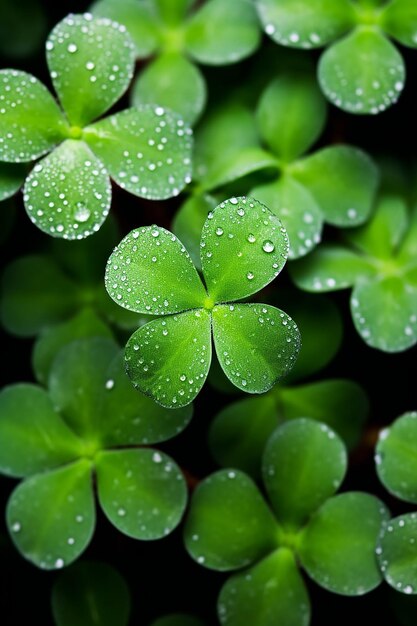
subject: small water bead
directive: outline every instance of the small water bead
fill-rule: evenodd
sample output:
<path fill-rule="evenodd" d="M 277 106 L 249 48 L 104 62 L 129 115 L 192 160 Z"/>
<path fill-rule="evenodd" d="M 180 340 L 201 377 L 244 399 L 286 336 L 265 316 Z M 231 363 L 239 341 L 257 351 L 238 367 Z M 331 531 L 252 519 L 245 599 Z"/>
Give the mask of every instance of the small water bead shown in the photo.
<path fill-rule="evenodd" d="M 61 558 L 57 558 L 55 562 L 55 566 L 57 569 L 61 569 L 64 565 L 64 560 Z"/>
<path fill-rule="evenodd" d="M 251 233 L 250 233 L 247 238 L 247 241 L 250 243 L 255 243 L 256 241 L 256 237 Z"/>
<path fill-rule="evenodd" d="M 73 53 L 75 53 L 76 52 L 78 48 L 77 48 L 76 44 L 72 43 L 70 43 L 67 47 L 68 52 Z"/>
<path fill-rule="evenodd" d="M 248 272 L 246 276 L 248 280 L 252 280 L 254 278 L 254 274 L 252 272 Z"/>
<path fill-rule="evenodd" d="M 154 452 L 152 456 L 152 458 L 153 462 L 157 463 L 161 463 L 162 461 L 162 457 L 160 453 L 156 452 Z"/>
<path fill-rule="evenodd" d="M 222 228 L 221 227 L 217 227 L 215 233 L 216 231 L 216 235 L 220 236 L 223 235 L 224 232 Z"/>
<path fill-rule="evenodd" d="M 16 522 L 11 526 L 12 532 L 16 533 L 20 532 L 21 528 L 21 524 L 18 522 Z"/>
<path fill-rule="evenodd" d="M 115 383 L 113 379 L 110 379 L 106 381 L 105 386 L 106 389 L 109 390 L 113 389 Z"/>
<path fill-rule="evenodd" d="M 267 253 L 271 253 L 275 250 L 275 246 L 272 241 L 268 240 L 265 240 L 262 246 L 263 251 Z"/>

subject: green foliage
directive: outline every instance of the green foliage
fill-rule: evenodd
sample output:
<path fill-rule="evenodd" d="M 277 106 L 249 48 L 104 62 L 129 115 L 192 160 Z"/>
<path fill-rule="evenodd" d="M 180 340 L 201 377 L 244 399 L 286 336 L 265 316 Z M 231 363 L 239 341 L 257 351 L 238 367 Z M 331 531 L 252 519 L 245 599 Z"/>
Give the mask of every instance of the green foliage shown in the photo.
<path fill-rule="evenodd" d="M 105 113 L 122 96 L 132 79 L 134 66 L 134 45 L 124 26 L 105 18 L 94 18 L 89 14 L 68 16 L 54 28 L 46 43 L 48 65 L 53 83 L 63 110 L 58 105 L 44 85 L 27 73 L 15 70 L 0 70 L 0 95 L 3 107 L 0 122 L 0 133 L 4 138 L 0 146 L 0 160 L 15 163 L 32 161 L 51 151 L 35 166 L 25 181 L 24 196 L 25 207 L 33 223 L 46 233 L 67 239 L 81 239 L 97 231 L 107 216 L 111 203 L 111 189 L 109 175 L 121 186 L 137 196 L 150 199 L 163 199 L 177 195 L 190 180 L 191 131 L 178 115 L 167 111 L 156 103 L 131 108 L 92 124 L 95 119 Z M 6 192 L 11 193 L 20 186 L 20 179 Z M 164 129 L 164 137 L 157 135 Z"/>
<path fill-rule="evenodd" d="M 77 242 L 69 242 L 58 240 L 49 246 L 47 253 L 27 256 L 16 259 L 6 267 L 3 278 L 2 293 L 0 308 L 2 323 L 9 332 L 21 336 L 32 336 L 41 333 L 53 333 L 55 325 L 66 322 L 70 323 L 69 330 L 62 329 L 64 336 L 70 338 L 85 335 L 84 331 L 78 330 L 85 317 L 89 317 L 90 336 L 106 334 L 103 329 L 103 322 L 113 324 L 121 328 L 129 329 L 136 328 L 140 323 L 140 316 L 123 310 L 115 305 L 106 293 L 103 283 L 103 267 L 110 252 L 118 240 L 119 234 L 114 222 L 109 220 L 95 238 Z M 81 322 L 76 321 L 81 314 Z M 95 314 L 93 320 L 92 310 Z"/>
<path fill-rule="evenodd" d="M 178 212 L 174 224 L 175 233 L 184 240 L 192 241 L 193 260 L 197 264 L 196 255 L 198 226 L 202 226 L 206 217 L 211 195 L 232 182 L 238 181 L 243 189 L 248 185 L 249 194 L 269 207 L 282 221 L 288 233 L 290 244 L 289 258 L 294 259 L 306 255 L 320 242 L 324 222 L 343 228 L 363 224 L 370 215 L 378 182 L 378 172 L 372 160 L 362 151 L 347 145 L 339 145 L 323 148 L 308 156 L 302 156 L 310 149 L 321 134 L 327 118 L 326 103 L 317 86 L 308 66 L 293 70 L 280 70 L 278 77 L 271 81 L 262 92 L 254 114 L 244 103 L 233 103 L 220 107 L 203 121 L 196 132 L 194 193 Z"/>
<path fill-rule="evenodd" d="M 113 568 L 105 563 L 85 561 L 73 565 L 61 573 L 54 585 L 52 593 L 52 607 L 55 623 L 59 626 L 91 626 L 98 623 L 103 626 L 112 626 L 116 623 L 122 626 L 127 626 L 130 612 L 130 594 L 126 583 L 122 576 Z"/>
<path fill-rule="evenodd" d="M 3 474 L 25 478 L 11 494 L 7 507 L 7 525 L 16 547 L 26 558 L 39 567 L 47 569 L 58 569 L 74 561 L 90 543 L 95 525 L 93 477 L 97 483 L 98 499 L 105 514 L 121 532 L 137 539 L 153 540 L 169 534 L 180 521 L 186 502 L 185 482 L 179 469 L 169 456 L 153 449 L 138 447 L 169 439 L 185 427 L 191 416 L 191 410 L 167 411 L 133 390 L 124 373 L 118 346 L 109 338 L 93 338 L 72 342 L 60 351 L 52 364 L 47 391 L 37 386 L 21 384 L 5 388 L 0 395 L 0 428 L 2 432 L 0 451 L 0 467 Z"/>
<path fill-rule="evenodd" d="M 404 87 L 405 69 L 403 58 L 388 38 L 390 37 L 406 46 L 417 47 L 417 11 L 414 5 L 407 0 L 391 0 L 381 5 L 380 1 L 342 0 L 335 3 L 331 0 L 256 0 L 259 15 L 265 31 L 272 39 L 280 45 L 304 49 L 329 46 L 320 59 L 318 69 L 318 78 L 323 92 L 331 102 L 345 111 L 358 114 L 377 114 L 395 103 Z"/>
<path fill-rule="evenodd" d="M 299 350 L 299 333 L 296 325 L 283 311 L 267 305 L 243 304 L 226 304 L 253 294 L 273 280 L 285 263 L 288 247 L 287 235 L 278 218 L 259 202 L 242 196 L 224 201 L 209 214 L 203 228 L 200 247 L 205 287 L 201 281 L 189 255 L 179 240 L 166 230 L 155 226 L 136 229 L 125 237 L 109 258 L 105 278 L 107 290 L 114 301 L 128 310 L 162 316 L 137 330 L 128 341 L 125 354 L 127 371 L 135 387 L 152 397 L 164 407 L 185 406 L 194 399 L 205 382 L 211 361 L 211 326 L 217 355 L 227 377 L 239 388 L 250 393 L 261 393 L 269 389 L 290 370 Z"/>
<path fill-rule="evenodd" d="M 353 287 L 350 303 L 353 321 L 358 332 L 366 343 L 372 347 L 388 352 L 400 352 L 415 344 L 417 340 L 416 313 L 417 292 L 416 287 L 416 209 L 409 211 L 402 196 L 385 194 L 381 198 L 374 214 L 367 224 L 349 233 L 344 244 L 336 245 L 325 244 L 305 261 L 301 260 L 291 266 L 291 274 L 297 286 L 310 292 L 324 292 Z"/>
<path fill-rule="evenodd" d="M 388 519 L 388 511 L 379 499 L 366 493 L 350 492 L 334 496 L 345 474 L 347 463 L 346 451 L 341 440 L 327 425 L 307 419 L 299 419 L 280 425 L 268 440 L 263 457 L 262 470 L 263 482 L 271 504 L 271 510 L 256 486 L 246 474 L 236 469 L 222 470 L 210 476 L 199 485 L 193 495 L 184 533 L 186 549 L 197 562 L 215 570 L 245 569 L 226 582 L 219 595 L 218 614 L 222 624 L 241 625 L 244 614 L 251 616 L 256 626 L 273 626 L 277 613 L 284 623 L 298 625 L 309 624 L 309 605 L 308 596 L 296 564 L 296 558 L 317 583 L 333 592 L 348 595 L 360 595 L 376 587 L 382 581 L 375 555 L 375 548 L 381 526 Z"/>
<path fill-rule="evenodd" d="M 196 2 L 163 2 L 159 0 L 98 0 L 92 7 L 93 14 L 110 18 L 126 26 L 135 43 L 137 58 L 154 56 L 138 78 L 133 88 L 133 104 L 156 103 L 176 111 L 190 123 L 194 123 L 203 111 L 206 101 L 206 83 L 197 63 L 216 66 L 238 62 L 253 53 L 260 41 L 260 34 L 255 10 L 251 3 L 244 0 L 207 0 L 200 6 L 193 6 Z"/>

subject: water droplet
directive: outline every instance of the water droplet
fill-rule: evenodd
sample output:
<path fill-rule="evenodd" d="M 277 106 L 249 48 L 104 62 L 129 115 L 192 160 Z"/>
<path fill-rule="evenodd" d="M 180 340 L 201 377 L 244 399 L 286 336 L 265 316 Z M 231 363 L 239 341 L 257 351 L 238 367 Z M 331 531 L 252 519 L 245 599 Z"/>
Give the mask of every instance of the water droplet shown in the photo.
<path fill-rule="evenodd" d="M 252 272 L 248 272 L 247 275 L 246 274 L 248 280 L 252 280 L 254 278 L 254 274 Z"/>
<path fill-rule="evenodd" d="M 55 562 L 55 567 L 59 569 L 63 567 L 64 565 L 64 560 L 61 558 L 57 558 Z"/>
<path fill-rule="evenodd" d="M 216 231 L 216 235 L 221 236 L 223 233 L 224 232 L 222 228 L 221 227 L 217 227 L 215 233 Z"/>
<path fill-rule="evenodd" d="M 250 233 L 247 238 L 247 240 L 249 243 L 253 243 L 256 242 L 256 237 L 251 233 Z"/>
<path fill-rule="evenodd" d="M 112 379 L 108 379 L 105 384 L 105 388 L 109 390 L 113 389 L 114 385 L 114 380 Z"/>
<path fill-rule="evenodd" d="M 70 43 L 67 47 L 68 52 L 73 53 L 75 53 L 77 51 L 77 47 L 76 44 L 72 43 Z"/>
<path fill-rule="evenodd" d="M 270 253 L 274 251 L 275 249 L 275 247 L 272 241 L 268 240 L 265 240 L 262 246 L 263 251 L 267 253 Z"/>
<path fill-rule="evenodd" d="M 75 220 L 79 222 L 85 222 L 89 219 L 91 214 L 89 209 L 83 206 L 78 206 L 77 210 L 74 215 Z"/>

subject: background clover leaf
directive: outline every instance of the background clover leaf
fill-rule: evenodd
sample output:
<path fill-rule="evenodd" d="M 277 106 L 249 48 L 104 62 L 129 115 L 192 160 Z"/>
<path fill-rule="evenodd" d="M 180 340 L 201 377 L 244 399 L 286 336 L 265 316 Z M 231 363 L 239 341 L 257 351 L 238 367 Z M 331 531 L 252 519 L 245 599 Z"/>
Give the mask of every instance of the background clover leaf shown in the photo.
<path fill-rule="evenodd" d="M 417 414 L 413 412 L 408 412 L 396 419 L 391 426 L 381 431 L 375 451 L 375 460 L 378 476 L 385 488 L 397 497 L 408 502 L 417 503 L 417 475 L 415 469 L 417 461 Z"/>
<path fill-rule="evenodd" d="M 154 103 L 173 109 L 192 125 L 197 120 L 204 108 L 206 101 L 206 82 L 196 63 L 219 65 L 235 63 L 250 55 L 259 46 L 260 36 L 255 10 L 251 3 L 234 0 L 225 3 L 221 0 L 208 0 L 196 7 L 194 2 L 174 2 L 126 0 L 116 2 L 112 0 L 101 0 L 92 5 L 93 14 L 108 17 L 126 26 L 134 41 L 138 58 L 147 57 L 154 53 L 154 57 L 139 75 L 133 87 L 133 104 Z"/>
<path fill-rule="evenodd" d="M 41 568 L 56 569 L 68 564 L 77 558 L 89 543 L 95 527 L 94 485 L 96 481 L 99 501 L 105 513 L 117 528 L 129 536 L 150 540 L 167 535 L 180 521 L 186 504 L 187 494 L 184 478 L 176 463 L 167 455 L 152 449 L 141 449 L 136 446 L 150 444 L 170 438 L 182 430 L 191 418 L 191 410 L 167 411 L 133 390 L 126 380 L 118 347 L 113 340 L 105 338 L 90 338 L 70 343 L 59 352 L 52 365 L 48 383 L 49 392 L 33 385 L 15 385 L 3 390 L 0 396 L 0 430 L 3 434 L 0 449 L 0 465 L 2 473 L 26 478 L 12 493 L 7 508 L 8 528 L 19 551 L 28 559 Z M 57 506 L 47 506 L 52 500 Z"/>
<path fill-rule="evenodd" d="M 316 0 L 309 2 L 302 0 L 257 0 L 256 4 L 265 32 L 280 45 L 304 49 L 327 46 L 318 63 L 318 79 L 323 92 L 332 103 L 347 112 L 359 114 L 376 114 L 383 111 L 396 102 L 404 86 L 405 78 L 405 68 L 402 55 L 390 41 L 388 36 L 407 46 L 416 47 L 417 41 L 415 34 L 417 23 L 417 12 L 407 0 L 392 0 L 384 3 L 341 0 L 338 4 L 327 0 Z"/>
<path fill-rule="evenodd" d="M 342 442 L 334 432 L 324 424 L 305 419 L 300 419 L 280 425 L 272 435 L 266 445 L 263 462 L 263 480 L 276 517 L 274 524 L 272 513 L 252 481 L 244 473 L 234 469 L 220 470 L 203 481 L 193 495 L 184 534 L 187 551 L 199 563 L 216 570 L 246 569 L 227 580 L 220 593 L 218 611 L 221 624 L 241 624 L 243 607 L 259 626 L 269 626 L 276 617 L 275 611 L 292 624 L 307 624 L 309 620 L 309 603 L 306 589 L 296 566 L 296 558 L 316 582 L 333 592 L 349 595 L 360 595 L 376 587 L 382 580 L 374 552 L 381 527 L 388 518 L 388 511 L 379 499 L 366 493 L 350 492 L 334 496 L 346 470 L 346 453 Z M 265 529 L 252 536 L 252 525 L 261 523 Z M 252 514 L 246 510 L 247 503 L 256 499 L 258 504 L 251 504 Z M 286 584 L 277 584 L 288 576 Z M 224 530 L 231 527 L 233 533 Z"/>
<path fill-rule="evenodd" d="M 185 406 L 198 394 L 206 379 L 211 361 L 211 329 L 213 325 L 214 343 L 221 366 L 229 379 L 240 388 L 251 393 L 263 393 L 291 369 L 299 350 L 300 340 L 298 328 L 291 318 L 279 309 L 266 305 L 238 304 L 226 306 L 219 303 L 245 297 L 265 286 L 277 275 L 285 263 L 287 251 L 287 235 L 279 220 L 262 204 L 251 198 L 241 197 L 224 201 L 208 215 L 201 237 L 203 276 L 207 287 L 206 291 L 186 250 L 175 236 L 156 226 L 137 229 L 125 237 L 109 258 L 106 273 L 106 288 L 115 302 L 130 310 L 141 311 L 163 316 L 163 320 L 153 320 L 136 331 L 128 341 L 125 354 L 128 374 L 135 386 L 165 407 Z"/>
<path fill-rule="evenodd" d="M 26 175 L 26 167 L 23 165 L 11 163 L 0 162 L 0 202 L 13 196 L 22 186 Z"/>
<path fill-rule="evenodd" d="M 398 591 L 407 595 L 416 593 L 417 589 L 417 579 L 416 575 L 417 565 L 417 555 L 415 545 L 415 537 L 417 522 L 417 513 L 406 513 L 390 520 L 382 529 L 377 549 L 376 550 L 380 564 L 380 568 L 387 583 Z"/>
<path fill-rule="evenodd" d="M 83 561 L 74 565 L 63 571 L 53 586 L 51 599 L 53 616 L 57 626 L 70 626 L 76 623 L 80 626 L 90 626 L 93 622 L 98 620 L 104 626 L 111 626 L 116 622 L 122 626 L 127 626 L 129 619 L 131 604 L 130 592 L 127 583 L 118 571 L 106 563 L 91 561 Z"/>
<path fill-rule="evenodd" d="M 409 245 L 413 250 L 414 232 L 414 209 L 410 212 L 401 196 L 382 195 L 375 212 L 368 223 L 347 235 L 345 246 L 324 245 L 310 257 L 307 264 L 304 260 L 299 260 L 291 266 L 291 275 L 297 286 L 312 292 L 322 292 L 353 287 L 350 303 L 352 316 L 356 329 L 367 344 L 375 348 L 388 352 L 398 352 L 406 349 L 415 343 L 416 337 L 417 306 L 415 280 L 415 259 L 406 251 Z M 390 227 L 395 222 L 395 228 Z"/>

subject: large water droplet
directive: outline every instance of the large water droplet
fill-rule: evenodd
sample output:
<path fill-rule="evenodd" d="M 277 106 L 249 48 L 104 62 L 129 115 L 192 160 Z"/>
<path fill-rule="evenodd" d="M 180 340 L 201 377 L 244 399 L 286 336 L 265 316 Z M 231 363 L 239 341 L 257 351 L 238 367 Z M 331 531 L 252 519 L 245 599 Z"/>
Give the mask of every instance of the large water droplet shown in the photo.
<path fill-rule="evenodd" d="M 275 246 L 272 241 L 268 240 L 265 240 L 262 246 L 263 251 L 267 253 L 270 253 L 274 251 L 275 250 Z"/>

